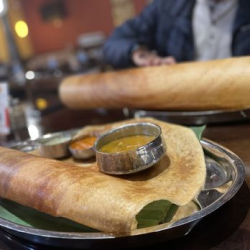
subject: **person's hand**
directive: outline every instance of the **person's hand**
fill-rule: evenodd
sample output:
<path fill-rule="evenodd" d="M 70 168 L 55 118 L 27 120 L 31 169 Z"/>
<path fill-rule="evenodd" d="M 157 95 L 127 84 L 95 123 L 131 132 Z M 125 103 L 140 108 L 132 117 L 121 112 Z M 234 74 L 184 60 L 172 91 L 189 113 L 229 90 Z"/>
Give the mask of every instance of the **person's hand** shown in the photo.
<path fill-rule="evenodd" d="M 176 60 L 172 57 L 161 57 L 156 54 L 156 53 L 145 50 L 146 49 L 139 48 L 132 53 L 132 60 L 134 64 L 140 67 L 152 66 L 165 65 L 171 65 L 176 64 Z"/>

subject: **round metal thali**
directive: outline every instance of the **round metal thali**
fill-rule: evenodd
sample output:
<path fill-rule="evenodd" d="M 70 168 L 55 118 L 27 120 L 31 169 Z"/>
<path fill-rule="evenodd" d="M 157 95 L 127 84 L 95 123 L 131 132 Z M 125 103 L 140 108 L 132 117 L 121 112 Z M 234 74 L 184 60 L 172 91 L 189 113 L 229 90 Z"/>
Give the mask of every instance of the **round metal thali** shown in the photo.
<path fill-rule="evenodd" d="M 209 140 L 200 140 L 205 154 L 207 172 L 207 176 L 205 186 L 198 196 L 196 201 L 199 205 L 201 209 L 192 215 L 172 223 L 167 223 L 152 227 L 141 229 L 133 230 L 130 235 L 113 236 L 100 232 L 88 232 L 84 233 L 74 232 L 63 232 L 44 230 L 25 226 L 0 218 L 0 227 L 9 233 L 31 242 L 53 247 L 57 247 L 75 249 L 110 249 L 125 248 L 131 248 L 145 246 L 159 243 L 181 237 L 189 233 L 198 222 L 204 217 L 212 213 L 232 198 L 237 192 L 243 183 L 245 174 L 245 169 L 243 164 L 239 157 L 227 149 Z M 26 141 L 16 146 L 16 150 L 29 151 L 36 149 L 40 140 L 43 140 L 52 136 L 58 135 L 58 133 L 53 133 L 32 141 Z M 73 136 L 78 130 L 66 131 Z"/>

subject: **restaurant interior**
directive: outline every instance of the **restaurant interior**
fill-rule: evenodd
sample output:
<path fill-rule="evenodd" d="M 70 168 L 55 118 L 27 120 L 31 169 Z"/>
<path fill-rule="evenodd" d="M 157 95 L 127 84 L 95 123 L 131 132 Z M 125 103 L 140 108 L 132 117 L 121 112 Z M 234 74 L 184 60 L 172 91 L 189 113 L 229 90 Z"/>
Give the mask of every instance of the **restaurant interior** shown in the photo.
<path fill-rule="evenodd" d="M 250 182 L 250 113 L 248 109 L 225 111 L 221 110 L 213 111 L 195 111 L 189 112 L 165 110 L 161 113 L 130 109 L 126 107 L 112 108 L 70 108 L 63 103 L 59 95 L 59 87 L 63 80 L 71 76 L 82 76 L 107 72 L 115 72 L 114 68 L 103 59 L 103 45 L 116 27 L 128 20 L 135 17 L 147 6 L 151 4 L 152 0 L 31 0 L 0 0 L 0 147 L 17 148 L 25 142 L 35 141 L 45 135 L 58 132 L 81 128 L 87 125 L 95 125 L 120 121 L 130 118 L 137 117 L 152 116 L 168 122 L 186 126 L 201 126 L 206 127 L 203 133 L 203 144 L 214 142 L 222 147 L 220 151 L 228 155 L 224 158 L 233 165 L 236 178 L 243 178 L 241 184 L 234 190 L 230 191 L 230 198 L 226 198 L 211 213 L 205 214 L 203 219 L 198 220 L 180 237 L 171 235 L 170 240 L 163 241 L 164 233 L 160 230 L 154 234 L 154 246 L 147 246 L 152 243 L 147 238 L 135 239 L 127 248 L 134 249 L 172 249 L 176 250 L 187 249 L 210 249 L 214 250 L 235 249 L 250 249 L 250 216 L 249 212 L 250 200 L 249 186 Z M 55 240 L 52 248 L 47 243 L 43 245 L 39 239 L 22 238 L 17 234 L 12 234 L 0 222 L 0 249 L 6 250 L 17 249 L 60 249 L 64 243 Z M 123 248 L 118 241 L 104 246 L 90 242 L 86 242 L 86 249 L 95 249 L 95 245 L 101 249 L 127 249 L 126 242 Z M 72 248 L 65 243 L 65 249 L 85 249 L 81 240 Z M 237 164 L 244 166 L 244 175 L 237 172 Z M 132 245 L 139 240 L 140 244 Z M 214 181 L 218 177 L 216 171 Z"/>
<path fill-rule="evenodd" d="M 74 1 L 26 1 L 12 0 L 7 2 L 3 1 L 5 5 L 1 13 L 0 46 L 0 73 L 1 82 L 8 82 L 9 104 L 9 130 L 6 134 L 3 130 L 1 138 L 2 144 L 7 137 L 6 144 L 11 141 L 9 138 L 14 136 L 13 141 L 23 140 L 28 136 L 34 139 L 41 135 L 40 128 L 36 129 L 28 120 L 38 120 L 46 114 L 50 114 L 63 108 L 63 106 L 58 96 L 58 86 L 64 77 L 76 74 L 87 74 L 112 70 L 111 66 L 104 62 L 102 54 L 102 47 L 106 39 L 115 27 L 123 22 L 139 13 L 149 1 L 144 0 L 128 1 L 82 1 L 78 0 Z M 28 129 L 28 134 L 24 134 L 27 127 Z M 45 132 L 52 132 L 48 130 Z"/>

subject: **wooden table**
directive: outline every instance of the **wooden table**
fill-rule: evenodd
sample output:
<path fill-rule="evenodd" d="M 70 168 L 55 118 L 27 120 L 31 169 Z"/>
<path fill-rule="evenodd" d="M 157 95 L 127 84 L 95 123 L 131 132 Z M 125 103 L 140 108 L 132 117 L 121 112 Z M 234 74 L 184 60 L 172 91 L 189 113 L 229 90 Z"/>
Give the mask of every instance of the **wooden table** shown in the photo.
<path fill-rule="evenodd" d="M 246 174 L 245 181 L 249 188 L 250 186 L 250 122 L 244 122 L 246 123 L 229 124 L 209 126 L 204 133 L 204 137 L 208 138 L 215 141 L 220 144 L 226 147 L 232 151 L 239 156 L 245 165 Z M 214 250 L 235 249 L 250 249 L 250 212 L 248 212 L 245 219 L 236 231 L 224 241 L 212 249 Z M 249 208 L 250 197 L 246 195 L 247 202 Z M 230 216 L 237 216 L 235 213 Z M 225 225 L 229 223 L 225 221 Z M 238 208 L 240 211 L 241 207 Z M 234 212 L 237 213 L 237 211 Z"/>
<path fill-rule="evenodd" d="M 175 250 L 188 249 L 192 250 L 199 249 L 211 249 L 215 250 L 236 249 L 250 249 L 250 213 L 248 212 L 250 205 L 250 193 L 248 187 L 250 184 L 250 122 L 237 123 L 214 125 L 208 125 L 204 133 L 204 137 L 214 141 L 226 147 L 238 155 L 244 163 L 246 168 L 246 175 L 245 182 L 237 194 L 228 202 L 212 214 L 201 220 L 191 232 L 182 238 L 161 244 L 153 247 L 143 248 L 144 249 L 167 249 Z M 121 110 L 113 111 L 100 110 L 92 111 L 74 111 L 65 109 L 61 109 L 56 112 L 44 116 L 41 122 L 44 133 L 59 131 L 73 128 L 82 127 L 88 124 L 97 124 L 110 122 L 125 119 Z M 2 244 L 0 239 L 0 250 L 3 243 Z"/>

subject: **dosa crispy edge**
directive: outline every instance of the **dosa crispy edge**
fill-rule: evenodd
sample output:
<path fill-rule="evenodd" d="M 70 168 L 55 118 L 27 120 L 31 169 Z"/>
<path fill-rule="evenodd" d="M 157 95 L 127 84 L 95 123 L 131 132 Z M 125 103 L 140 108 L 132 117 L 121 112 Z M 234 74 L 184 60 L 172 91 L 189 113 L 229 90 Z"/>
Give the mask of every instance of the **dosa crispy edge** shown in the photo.
<path fill-rule="evenodd" d="M 250 76 L 250 57 L 240 57 L 220 60 L 201 62 L 182 63 L 170 66 L 160 66 L 122 70 L 114 72 L 108 72 L 96 74 L 71 76 L 64 79 L 59 88 L 60 97 L 63 103 L 70 108 L 83 109 L 103 107 L 108 108 L 120 108 L 125 107 L 137 109 L 172 110 L 215 110 L 226 109 L 228 110 L 250 108 L 250 86 L 249 82 Z"/>
<path fill-rule="evenodd" d="M 136 228 L 137 224 L 135 217 L 144 206 L 156 200 L 166 200 L 181 206 L 191 201 L 199 192 L 205 183 L 206 170 L 203 152 L 200 144 L 193 131 L 187 128 L 162 122 L 152 119 L 134 119 L 108 125 L 87 127 L 81 131 L 79 135 L 86 133 L 102 133 L 112 128 L 129 123 L 145 121 L 154 123 L 160 126 L 167 145 L 167 152 L 165 157 L 154 167 L 138 174 L 120 178 L 106 175 L 98 171 L 96 163 L 92 163 L 89 167 L 80 167 L 54 160 L 38 157 L 34 155 L 5 148 L 0 148 L 0 196 L 49 214 L 58 217 L 65 217 L 77 222 L 102 231 L 115 233 L 128 232 Z"/>

